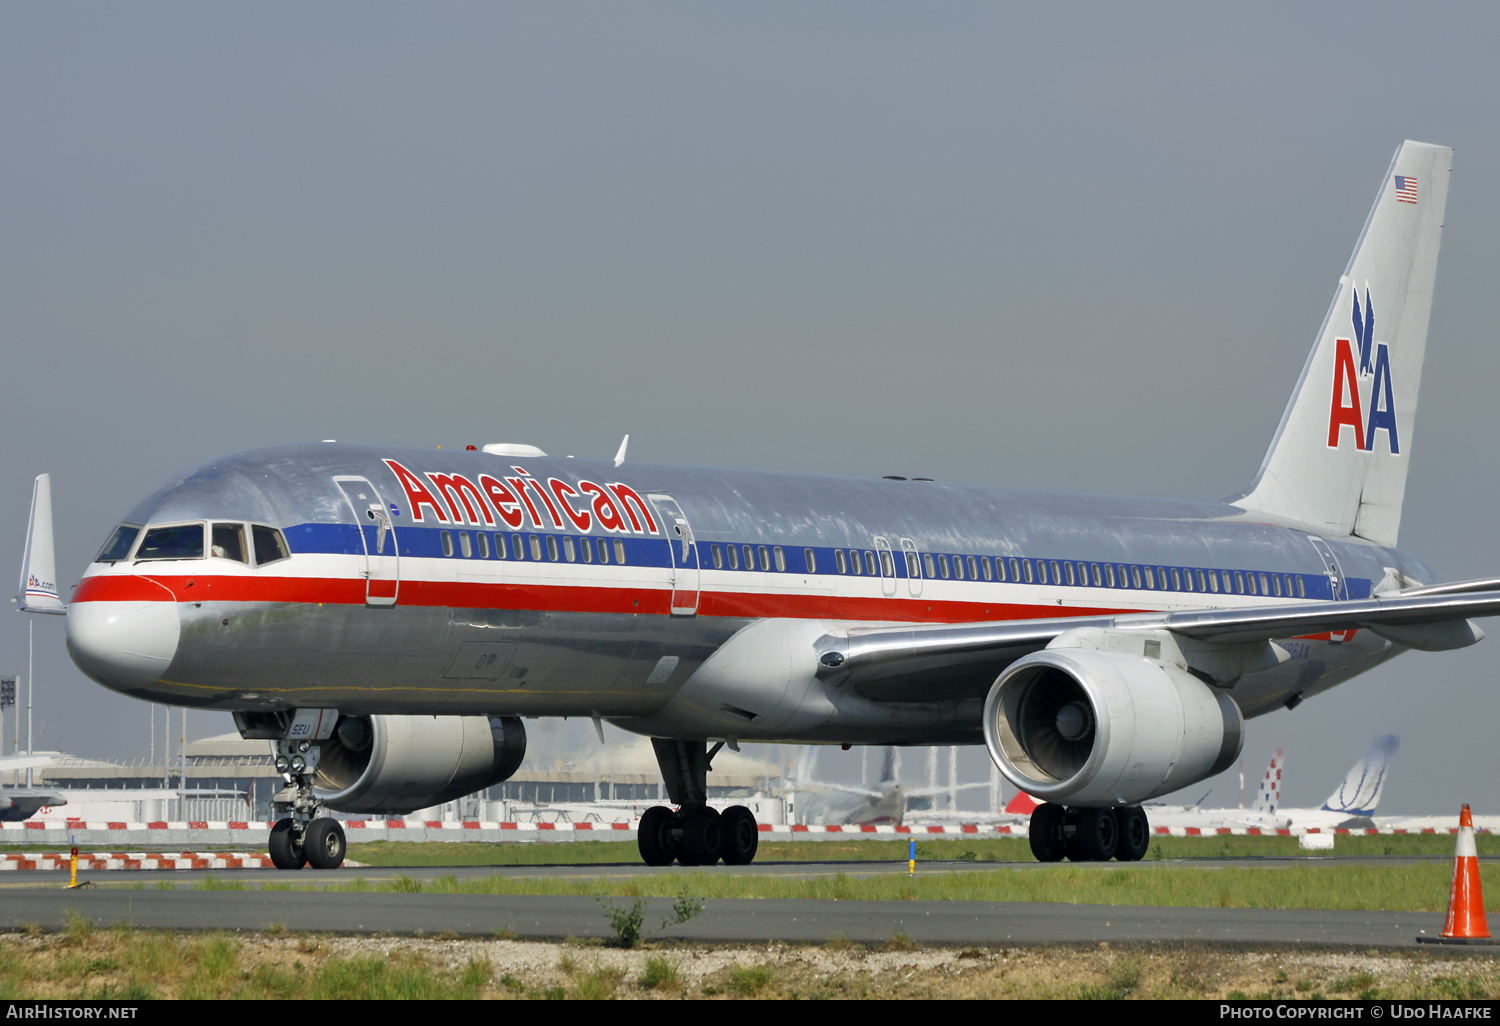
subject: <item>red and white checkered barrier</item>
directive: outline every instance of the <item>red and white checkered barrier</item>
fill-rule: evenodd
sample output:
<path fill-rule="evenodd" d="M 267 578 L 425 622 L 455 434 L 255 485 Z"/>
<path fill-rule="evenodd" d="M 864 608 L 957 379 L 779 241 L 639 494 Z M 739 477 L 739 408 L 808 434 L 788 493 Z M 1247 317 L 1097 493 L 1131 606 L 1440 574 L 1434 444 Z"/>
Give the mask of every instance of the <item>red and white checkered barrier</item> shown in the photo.
<path fill-rule="evenodd" d="M 79 871 L 124 870 L 238 869 L 245 868 L 274 868 L 269 855 L 264 853 L 226 852 L 91 852 L 78 855 Z M 0 853 L 0 871 L 41 870 L 69 871 L 71 867 L 71 853 Z"/>

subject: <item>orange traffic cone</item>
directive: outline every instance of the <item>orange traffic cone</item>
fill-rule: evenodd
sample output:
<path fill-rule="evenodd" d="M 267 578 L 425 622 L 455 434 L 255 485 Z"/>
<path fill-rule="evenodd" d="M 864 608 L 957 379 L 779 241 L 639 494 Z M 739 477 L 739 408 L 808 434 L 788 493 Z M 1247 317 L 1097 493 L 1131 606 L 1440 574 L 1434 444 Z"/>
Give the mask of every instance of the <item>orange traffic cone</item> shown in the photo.
<path fill-rule="evenodd" d="M 1417 941 L 1431 943 L 1476 944 L 1494 943 L 1488 928 L 1484 907 L 1471 813 L 1468 804 L 1463 804 L 1461 812 L 1449 908 L 1443 930 L 1439 937 L 1418 936 Z"/>

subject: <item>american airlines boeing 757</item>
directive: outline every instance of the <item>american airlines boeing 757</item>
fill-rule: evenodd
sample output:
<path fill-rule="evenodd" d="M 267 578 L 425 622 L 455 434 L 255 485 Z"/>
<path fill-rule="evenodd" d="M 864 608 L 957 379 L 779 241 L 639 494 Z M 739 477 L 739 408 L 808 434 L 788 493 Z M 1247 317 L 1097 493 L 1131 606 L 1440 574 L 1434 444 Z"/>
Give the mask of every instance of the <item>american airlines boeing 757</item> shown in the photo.
<path fill-rule="evenodd" d="M 1224 771 L 1240 754 L 1245 719 L 1299 703 L 1407 651 L 1461 648 L 1483 636 L 1469 618 L 1500 614 L 1500 579 L 1434 585 L 1427 567 L 1397 543 L 1451 162 L 1450 148 L 1407 141 L 1397 151 L 1260 469 L 1243 493 L 1221 502 L 1156 501 L 941 484 L 683 468 L 551 457 L 530 446 L 500 444 L 441 451 L 327 443 L 248 450 L 190 469 L 163 483 L 118 522 L 67 604 L 67 642 L 76 665 L 101 684 L 141 700 L 232 712 L 243 737 L 268 740 L 285 780 L 269 844 L 278 866 L 339 865 L 345 836 L 322 810 L 406 812 L 503 782 L 523 761 L 526 717 L 585 716 L 651 737 L 672 806 L 651 808 L 640 822 L 639 849 L 647 863 L 748 863 L 756 855 L 758 824 L 744 806 L 719 812 L 707 805 L 705 775 L 718 748 L 747 741 L 889 745 L 983 744 L 1009 781 L 1043 802 L 1030 817 L 1031 846 L 1039 859 L 1140 859 L 1150 833 L 1141 803 Z"/>

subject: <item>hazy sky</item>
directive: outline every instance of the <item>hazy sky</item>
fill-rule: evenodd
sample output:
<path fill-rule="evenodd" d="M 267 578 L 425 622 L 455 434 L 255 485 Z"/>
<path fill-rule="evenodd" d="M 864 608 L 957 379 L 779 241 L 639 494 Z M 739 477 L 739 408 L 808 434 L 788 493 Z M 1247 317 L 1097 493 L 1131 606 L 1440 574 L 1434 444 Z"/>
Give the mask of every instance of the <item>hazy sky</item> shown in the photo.
<path fill-rule="evenodd" d="M 0 7 L 0 296 L 8 436 L 0 452 L 0 536 L 19 560 L 32 476 L 53 473 L 60 580 L 73 584 L 117 517 L 167 473 L 239 448 L 324 438 L 417 445 L 525 441 L 556 452 L 609 456 L 629 430 L 632 459 L 1205 498 L 1234 493 L 1257 468 L 1395 146 L 1409 137 L 1457 147 L 1402 538 L 1446 579 L 1500 574 L 1494 385 L 1500 373 L 1492 310 L 1500 226 L 1499 15 L 1493 5 L 1133 5 L 867 4 L 7 4 Z M 1376 732 L 1404 737 L 1382 811 L 1500 810 L 1494 639 L 1461 653 L 1410 655 L 1300 707 L 1250 722 L 1245 756 L 1252 778 L 1277 744 L 1288 750 L 1288 802 L 1319 803 Z M 146 753 L 146 707 L 89 683 L 68 661 L 56 617 L 36 624 L 39 745 L 114 757 Z M 25 617 L 0 618 L 0 667 L 25 672 Z M 229 729 L 228 716 L 195 715 L 193 734 Z M 1235 800 L 1226 776 L 1213 800 Z"/>

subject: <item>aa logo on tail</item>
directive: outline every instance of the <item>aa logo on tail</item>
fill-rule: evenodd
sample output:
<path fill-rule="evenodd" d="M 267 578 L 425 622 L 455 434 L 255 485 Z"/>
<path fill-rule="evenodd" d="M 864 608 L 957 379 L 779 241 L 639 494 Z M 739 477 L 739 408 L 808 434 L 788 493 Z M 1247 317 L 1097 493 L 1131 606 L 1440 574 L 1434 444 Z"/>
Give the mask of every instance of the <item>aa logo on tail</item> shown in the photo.
<path fill-rule="evenodd" d="M 1355 448 L 1360 451 L 1373 451 L 1376 430 L 1386 430 L 1390 454 L 1399 456 L 1399 445 L 1388 344 L 1374 341 L 1375 315 L 1370 291 L 1367 283 L 1362 311 L 1358 286 L 1353 287 L 1352 316 L 1353 338 L 1336 338 L 1328 437 L 1328 448 L 1340 448 L 1344 438 L 1343 427 L 1351 427 Z M 1362 395 L 1361 385 L 1368 380 L 1367 394 Z"/>

